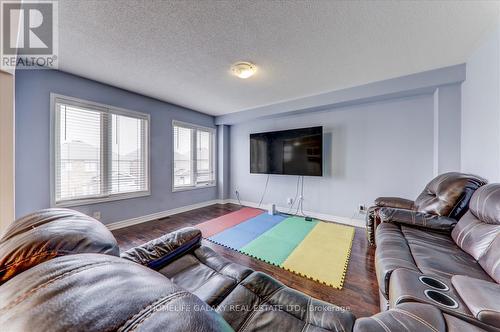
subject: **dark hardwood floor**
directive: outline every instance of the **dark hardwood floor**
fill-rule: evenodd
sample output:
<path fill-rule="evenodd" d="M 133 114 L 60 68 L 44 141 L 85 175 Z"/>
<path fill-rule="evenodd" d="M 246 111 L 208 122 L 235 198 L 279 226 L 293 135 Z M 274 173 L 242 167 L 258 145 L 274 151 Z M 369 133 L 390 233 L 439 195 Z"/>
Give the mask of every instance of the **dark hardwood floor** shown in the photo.
<path fill-rule="evenodd" d="M 374 262 L 374 250 L 366 241 L 364 229 L 356 228 L 348 270 L 343 289 L 339 290 L 296 275 L 290 272 L 268 264 L 205 240 L 203 240 L 203 244 L 211 248 L 227 259 L 249 267 L 269 274 L 289 286 L 317 298 L 349 309 L 358 317 L 369 316 L 379 311 L 378 302 L 378 288 L 376 280 Z M 193 226 L 197 224 L 239 209 L 239 205 L 229 204 L 221 205 L 217 204 L 168 217 L 160 220 L 144 223 L 112 231 L 122 251 L 141 244 L 177 229 L 188 226 Z"/>

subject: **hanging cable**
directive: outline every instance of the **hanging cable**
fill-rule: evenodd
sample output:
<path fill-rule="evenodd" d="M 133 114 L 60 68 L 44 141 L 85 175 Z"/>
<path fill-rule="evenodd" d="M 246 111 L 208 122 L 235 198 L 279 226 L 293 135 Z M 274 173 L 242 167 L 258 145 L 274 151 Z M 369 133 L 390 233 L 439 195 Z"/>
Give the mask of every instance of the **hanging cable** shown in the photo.
<path fill-rule="evenodd" d="M 297 208 L 294 214 L 294 216 L 299 216 L 299 210 L 302 208 L 300 208 L 302 204 L 303 197 L 301 194 L 299 197 Z M 299 176 L 299 180 L 300 180 L 302 184 L 303 182 L 303 177 L 301 176 Z"/>
<path fill-rule="evenodd" d="M 303 217 L 304 217 L 306 221 L 313 221 L 313 219 L 305 214 L 303 210 L 304 191 L 304 176 L 303 178 L 302 176 L 301 198 L 302 196 L 301 205 L 301 213 Z"/>
<path fill-rule="evenodd" d="M 299 190 L 300 175 L 299 177 L 298 175 L 297 179 L 296 188 L 296 192 L 293 200 L 291 205 L 290 206 L 288 211 L 287 214 L 291 214 L 290 213 L 293 209 L 293 207 L 295 204 L 298 196 Z"/>
<path fill-rule="evenodd" d="M 304 177 L 302 176 L 299 177 L 300 181 L 300 195 L 297 207 L 295 213 L 292 215 L 296 216 L 300 216 L 305 218 L 305 219 L 310 221 L 310 217 L 309 217 L 305 214 L 303 209 L 304 193 Z M 300 210 L 300 214 L 299 212 Z"/>
<path fill-rule="evenodd" d="M 300 203 L 301 215 L 305 217 L 306 217 L 303 211 L 303 207 L 304 193 L 304 178 L 302 175 L 301 190 L 301 205 Z"/>
<path fill-rule="evenodd" d="M 240 199 L 239 192 L 237 189 L 235 192 L 239 205 L 242 206 L 241 200 Z"/>
<path fill-rule="evenodd" d="M 270 177 L 270 174 L 268 174 L 267 177 L 265 187 L 260 200 L 258 207 L 260 207 L 262 204 L 264 197 L 266 193 Z"/>

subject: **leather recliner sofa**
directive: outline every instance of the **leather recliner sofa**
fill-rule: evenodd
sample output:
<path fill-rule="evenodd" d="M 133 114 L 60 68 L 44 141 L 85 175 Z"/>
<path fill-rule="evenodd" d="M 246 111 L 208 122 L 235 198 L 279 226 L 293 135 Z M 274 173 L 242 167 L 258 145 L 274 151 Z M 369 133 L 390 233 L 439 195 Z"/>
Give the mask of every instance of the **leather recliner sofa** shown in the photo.
<path fill-rule="evenodd" d="M 120 254 L 116 241 L 107 228 L 94 219 L 74 211 L 63 209 L 48 209 L 29 215 L 13 223 L 0 240 L 0 328 L 5 331 L 50 331 L 54 332 L 83 331 L 271 331 L 369 331 L 380 332 L 409 330 L 416 331 L 481 331 L 478 327 L 427 304 L 404 303 L 391 310 L 366 318 L 356 320 L 350 312 L 328 303 L 320 301 L 287 287 L 269 276 L 223 259 L 210 249 L 200 245 L 201 233 L 197 229 L 187 228 L 171 233 Z"/>
<path fill-rule="evenodd" d="M 468 208 L 469 201 L 475 191 L 480 187 L 484 185 L 487 181 L 475 175 L 453 172 L 449 172 L 438 176 L 428 183 L 420 195 L 414 201 L 397 197 L 380 197 L 375 200 L 375 205 L 369 208 L 366 215 L 366 232 L 368 241 L 371 245 L 375 245 L 375 236 L 376 228 L 381 222 L 379 214 L 380 209 L 386 207 L 408 210 L 425 214 L 427 218 L 445 216 L 457 220 L 461 218 Z"/>
<path fill-rule="evenodd" d="M 380 208 L 378 212 L 381 222 L 376 231 L 376 242 L 377 246 L 375 256 L 376 271 L 380 294 L 381 310 L 397 307 L 403 302 L 416 302 L 433 304 L 445 312 L 489 330 L 500 329 L 500 184 L 488 184 L 477 189 L 470 200 L 469 209 L 458 222 L 450 217 L 431 215 L 410 210 L 385 207 Z"/>

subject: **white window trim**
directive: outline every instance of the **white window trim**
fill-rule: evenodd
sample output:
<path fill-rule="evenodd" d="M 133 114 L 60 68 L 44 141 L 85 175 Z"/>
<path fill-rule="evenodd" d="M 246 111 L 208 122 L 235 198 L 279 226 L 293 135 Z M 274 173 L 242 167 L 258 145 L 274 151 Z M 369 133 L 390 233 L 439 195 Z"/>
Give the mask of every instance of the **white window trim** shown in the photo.
<path fill-rule="evenodd" d="M 217 187 L 217 171 L 216 167 L 217 165 L 216 161 L 217 157 L 216 143 L 217 137 L 216 128 L 207 127 L 194 124 L 186 122 L 176 120 L 172 120 L 172 135 L 171 170 L 172 192 L 178 192 L 208 188 Z M 213 180 L 212 182 L 189 186 L 175 187 L 174 176 L 174 164 L 175 152 L 173 144 L 174 140 L 174 126 L 176 125 L 187 128 L 193 129 L 197 129 L 210 132 L 213 136 L 212 145 L 212 165 L 214 174 L 213 175 Z M 194 161 L 196 161 L 196 146 L 192 152 L 192 157 Z M 193 162 L 193 167 L 195 167 L 194 173 L 196 174 L 196 162 Z M 193 146 L 195 145 L 193 142 Z"/>
<path fill-rule="evenodd" d="M 151 190 L 150 135 L 150 115 L 148 114 L 139 112 L 104 104 L 53 93 L 50 93 L 50 203 L 51 207 L 70 207 L 108 202 L 127 199 L 147 196 L 151 196 Z M 146 150 L 147 158 L 145 158 L 146 165 L 145 169 L 147 173 L 147 190 L 127 193 L 112 194 L 100 197 L 90 198 L 75 199 L 56 202 L 55 195 L 56 190 L 55 186 L 56 172 L 55 162 L 56 152 L 56 131 L 57 127 L 56 118 L 56 100 L 67 101 L 77 105 L 79 104 L 84 107 L 90 107 L 109 110 L 114 114 L 146 119 L 146 133 L 145 137 L 146 141 Z"/>

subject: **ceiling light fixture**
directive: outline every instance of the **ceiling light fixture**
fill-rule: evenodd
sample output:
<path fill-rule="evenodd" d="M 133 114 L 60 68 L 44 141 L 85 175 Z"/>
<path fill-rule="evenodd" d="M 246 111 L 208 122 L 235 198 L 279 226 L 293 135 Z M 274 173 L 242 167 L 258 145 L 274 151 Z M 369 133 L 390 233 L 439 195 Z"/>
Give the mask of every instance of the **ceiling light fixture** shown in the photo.
<path fill-rule="evenodd" d="M 256 65 L 253 64 L 249 62 L 240 62 L 233 64 L 231 67 L 231 72 L 236 76 L 242 79 L 246 79 L 252 76 L 256 73 L 257 69 Z"/>

